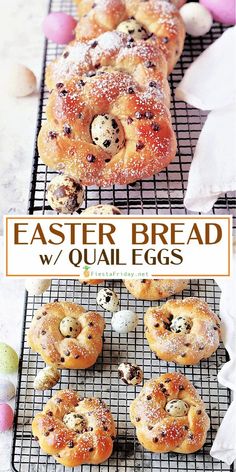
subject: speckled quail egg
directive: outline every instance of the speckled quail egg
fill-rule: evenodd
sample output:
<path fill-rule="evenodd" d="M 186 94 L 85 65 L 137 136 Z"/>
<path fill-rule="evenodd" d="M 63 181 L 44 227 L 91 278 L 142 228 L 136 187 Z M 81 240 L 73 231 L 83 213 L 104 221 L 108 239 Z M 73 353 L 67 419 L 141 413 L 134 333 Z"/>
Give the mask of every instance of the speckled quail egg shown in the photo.
<path fill-rule="evenodd" d="M 120 379 L 127 385 L 132 385 L 134 386 L 142 383 L 143 377 L 143 372 L 141 368 L 135 364 L 127 363 L 121 363 L 118 368 L 118 374 Z"/>
<path fill-rule="evenodd" d="M 173 399 L 167 403 L 165 408 L 167 412 L 170 416 L 177 417 L 186 416 L 188 413 L 189 409 L 189 405 L 185 402 L 183 400 L 177 399 Z"/>
<path fill-rule="evenodd" d="M 40 279 L 30 278 L 25 280 L 25 289 L 28 291 L 29 295 L 36 296 L 40 295 L 43 293 L 50 287 L 51 283 L 51 279 Z"/>
<path fill-rule="evenodd" d="M 0 402 L 6 402 L 11 400 L 15 395 L 15 387 L 12 382 L 6 379 L 0 379 Z"/>
<path fill-rule="evenodd" d="M 110 114 L 102 114 L 96 116 L 92 122 L 91 127 L 91 135 L 93 143 L 97 145 L 105 151 L 113 156 L 117 154 L 123 147 L 125 142 L 125 137 L 123 127 L 121 123 L 117 118 Z"/>
<path fill-rule="evenodd" d="M 60 323 L 60 331 L 63 336 L 67 337 L 76 338 L 79 334 L 81 330 L 81 326 L 79 322 L 76 318 L 69 316 L 67 316 L 62 319 Z"/>
<path fill-rule="evenodd" d="M 68 427 L 68 429 L 72 430 L 78 433 L 82 433 L 83 432 L 87 429 L 86 426 L 87 425 L 86 422 L 85 418 L 80 414 L 75 412 L 71 412 L 71 413 L 66 414 L 63 419 L 64 424 Z"/>
<path fill-rule="evenodd" d="M 40 370 L 35 379 L 34 382 L 33 386 L 35 390 L 42 390 L 42 391 L 50 389 L 56 385 L 59 382 L 61 375 L 58 369 L 55 367 L 48 366 L 41 370 Z"/>
<path fill-rule="evenodd" d="M 97 299 L 97 303 L 103 308 L 108 311 L 113 312 L 117 311 L 119 304 L 119 299 L 116 293 L 113 291 L 107 288 L 103 288 L 98 292 Z"/>
<path fill-rule="evenodd" d="M 17 369 L 19 360 L 16 352 L 12 347 L 5 343 L 0 342 L 0 372 L 3 373 L 12 373 L 16 371 Z"/>
<path fill-rule="evenodd" d="M 120 23 L 117 28 L 117 31 L 127 34 L 136 40 L 147 39 L 149 35 L 148 34 L 145 28 L 138 22 L 133 18 L 131 18 L 127 20 Z"/>
<path fill-rule="evenodd" d="M 116 207 L 112 205 L 104 205 L 100 204 L 102 205 L 94 205 L 87 208 L 82 212 L 83 216 L 84 214 L 93 215 L 118 215 L 122 214 L 120 210 Z"/>
<path fill-rule="evenodd" d="M 138 324 L 139 319 L 137 314 L 130 310 L 122 310 L 115 313 L 114 314 L 111 321 L 111 325 L 113 330 L 121 334 L 126 334 L 132 331 L 134 331 Z"/>
<path fill-rule="evenodd" d="M 49 205 L 55 210 L 60 213 L 66 214 L 70 214 L 78 210 L 82 204 L 84 200 L 84 190 L 83 186 L 79 182 L 68 176 L 64 175 L 59 175 L 53 178 L 48 187 L 47 192 L 47 197 Z"/>
<path fill-rule="evenodd" d="M 175 318 L 174 317 L 170 325 L 170 330 L 176 333 L 186 334 L 190 332 L 192 327 L 192 323 L 191 320 L 183 316 L 179 316 Z"/>

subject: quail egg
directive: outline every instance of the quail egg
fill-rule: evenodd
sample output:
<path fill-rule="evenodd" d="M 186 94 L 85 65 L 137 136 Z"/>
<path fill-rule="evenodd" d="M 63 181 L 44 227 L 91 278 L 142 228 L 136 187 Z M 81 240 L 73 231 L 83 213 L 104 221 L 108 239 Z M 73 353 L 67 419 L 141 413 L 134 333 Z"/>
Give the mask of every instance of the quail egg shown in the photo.
<path fill-rule="evenodd" d="M 68 429 L 72 430 L 78 433 L 82 433 L 83 432 L 87 429 L 86 426 L 86 421 L 84 417 L 80 414 L 75 412 L 71 412 L 71 413 L 66 414 L 63 419 L 64 424 L 68 427 Z"/>
<path fill-rule="evenodd" d="M 176 333 L 186 334 L 190 332 L 192 327 L 192 323 L 191 320 L 183 316 L 179 316 L 175 318 L 173 318 L 173 319 L 170 326 L 171 331 L 175 332 Z"/>
<path fill-rule="evenodd" d="M 132 385 L 134 386 L 142 383 L 143 377 L 143 372 L 141 368 L 135 364 L 127 363 L 123 363 L 119 365 L 118 370 L 118 374 L 120 379 L 127 385 Z"/>
<path fill-rule="evenodd" d="M 76 318 L 69 316 L 67 316 L 62 319 L 60 323 L 60 331 L 63 336 L 67 337 L 76 338 L 79 334 L 81 330 L 81 326 L 79 322 Z"/>
<path fill-rule="evenodd" d="M 84 189 L 82 185 L 71 177 L 64 175 L 58 175 L 51 181 L 48 187 L 47 192 L 47 197 L 49 205 L 55 210 L 60 213 L 66 214 L 70 214 L 78 210 L 82 204 L 84 200 Z"/>
<path fill-rule="evenodd" d="M 138 324 L 139 319 L 137 314 L 130 310 L 122 310 L 115 313 L 112 318 L 111 323 L 113 330 L 121 334 L 126 334 L 132 331 L 134 331 Z"/>
<path fill-rule="evenodd" d="M 121 211 L 116 207 L 112 205 L 104 204 L 106 205 L 94 205 L 85 209 L 82 213 L 84 214 L 93 215 L 120 215 L 121 213 Z"/>
<path fill-rule="evenodd" d="M 119 304 L 119 299 L 116 293 L 108 288 L 104 288 L 99 291 L 97 297 L 97 303 L 103 308 L 108 311 L 113 312 L 117 311 Z"/>
<path fill-rule="evenodd" d="M 134 39 L 136 40 L 147 39 L 149 35 L 148 34 L 146 29 L 138 22 L 133 18 L 131 18 L 127 20 L 120 23 L 117 28 L 117 31 L 121 32 L 130 36 Z"/>
<path fill-rule="evenodd" d="M 15 387 L 12 382 L 6 379 L 0 379 L 0 402 L 6 402 L 11 400 L 15 395 Z"/>
<path fill-rule="evenodd" d="M 51 283 L 51 279 L 40 279 L 30 278 L 25 280 L 25 287 L 29 294 L 29 295 L 36 296 L 40 295 L 43 293 L 50 287 Z"/>
<path fill-rule="evenodd" d="M 42 390 L 42 391 L 50 389 L 56 385 L 59 382 L 61 375 L 59 371 L 56 367 L 52 367 L 50 366 L 48 367 L 43 368 L 45 369 L 40 370 L 35 379 L 34 382 L 33 386 L 35 390 Z"/>
<path fill-rule="evenodd" d="M 179 417 L 186 416 L 188 413 L 189 409 L 189 405 L 185 402 L 183 400 L 177 399 L 173 399 L 167 403 L 165 408 L 167 413 L 171 416 L 175 417 Z"/>
<path fill-rule="evenodd" d="M 125 142 L 125 137 L 123 127 L 121 123 L 117 118 L 110 114 L 102 114 L 96 116 L 92 122 L 91 127 L 91 135 L 93 143 L 97 145 L 105 151 L 113 156 L 117 154 L 123 147 Z"/>

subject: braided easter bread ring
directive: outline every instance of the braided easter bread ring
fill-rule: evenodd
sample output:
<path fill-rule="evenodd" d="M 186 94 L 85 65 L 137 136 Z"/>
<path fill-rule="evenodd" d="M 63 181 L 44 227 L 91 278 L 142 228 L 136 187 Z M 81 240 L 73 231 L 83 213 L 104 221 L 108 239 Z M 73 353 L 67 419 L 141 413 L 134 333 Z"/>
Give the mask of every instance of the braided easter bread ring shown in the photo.
<path fill-rule="evenodd" d="M 47 403 L 42 412 L 38 413 L 34 419 L 32 425 L 32 430 L 35 437 L 39 442 L 41 448 L 48 454 L 52 455 L 56 461 L 68 467 L 74 467 L 84 464 L 99 464 L 107 460 L 112 453 L 113 447 L 113 441 L 116 435 L 114 421 L 112 415 L 104 402 L 97 398 L 80 398 L 79 394 L 73 391 L 66 390 L 57 392 Z"/>
<path fill-rule="evenodd" d="M 56 87 L 50 95 L 46 109 L 47 119 L 40 131 L 38 139 L 39 154 L 44 163 L 55 170 L 60 171 L 80 181 L 85 185 L 109 186 L 113 184 L 127 184 L 150 176 L 166 167 L 175 156 L 176 150 L 176 138 L 172 128 L 170 112 L 164 102 L 169 102 L 169 87 L 166 78 L 166 61 L 151 44 L 139 43 L 130 49 L 128 36 L 115 32 L 104 34 L 93 43 L 82 45 L 87 51 L 87 61 L 77 64 L 75 68 L 68 64 L 68 72 L 64 75 L 58 69 L 60 62 L 68 59 L 70 55 L 49 67 L 47 80 L 49 87 Z M 103 48 L 105 35 L 111 36 L 110 47 Z M 78 46 L 71 46 L 71 57 Z M 65 82 L 65 75 L 73 77 L 69 82 Z"/>
<path fill-rule="evenodd" d="M 190 297 L 183 300 L 169 300 L 160 307 L 152 307 L 147 310 L 144 319 L 146 330 L 145 334 L 151 350 L 162 360 L 175 362 L 182 365 L 192 365 L 211 356 L 217 350 L 220 340 L 220 322 L 216 314 L 212 312 L 207 303 L 197 298 Z"/>
<path fill-rule="evenodd" d="M 103 334 L 105 323 L 102 317 L 96 312 L 87 312 L 80 306 L 74 303 L 66 302 L 52 302 L 44 305 L 36 311 L 27 334 L 28 344 L 34 352 L 38 352 L 44 360 L 46 364 L 58 367 L 64 369 L 84 369 L 88 368 L 94 364 L 102 350 L 103 340 Z"/>
<path fill-rule="evenodd" d="M 206 435 L 210 426 L 210 422 L 203 403 L 196 390 L 187 378 L 183 375 L 179 373 L 167 373 L 156 379 L 149 380 L 145 384 L 137 398 L 131 403 L 130 410 L 131 422 L 135 426 L 138 439 L 146 450 L 156 453 L 164 453 L 172 451 L 179 453 L 187 454 L 195 452 L 201 448 L 206 440 Z"/>
<path fill-rule="evenodd" d="M 186 289 L 188 285 L 189 280 L 179 279 L 174 280 L 168 279 L 145 279 L 141 280 L 135 279 L 127 279 L 123 281 L 126 288 L 136 299 L 143 300 L 148 300 L 152 301 L 167 298 Z"/>
<path fill-rule="evenodd" d="M 76 29 L 76 36 L 78 40 L 83 41 L 94 38 L 107 31 L 117 30 L 125 33 L 137 40 L 142 40 L 154 42 L 157 48 L 163 52 L 168 62 L 168 72 L 172 71 L 182 52 L 185 38 L 185 29 L 183 21 L 179 12 L 175 5 L 162 0 L 105 0 L 98 0 L 94 2 L 86 0 L 80 0 L 78 9 L 80 17 Z"/>

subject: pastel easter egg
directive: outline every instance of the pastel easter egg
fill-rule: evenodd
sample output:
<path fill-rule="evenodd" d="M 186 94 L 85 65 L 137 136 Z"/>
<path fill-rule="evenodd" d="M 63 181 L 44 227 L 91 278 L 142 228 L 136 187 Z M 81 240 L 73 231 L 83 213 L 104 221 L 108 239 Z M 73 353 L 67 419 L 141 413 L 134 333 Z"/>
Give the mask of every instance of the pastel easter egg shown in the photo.
<path fill-rule="evenodd" d="M 214 20 L 227 25 L 232 25 L 236 24 L 236 4 L 235 0 L 200 0 L 200 3 L 206 7 L 210 12 L 213 16 Z"/>
<path fill-rule="evenodd" d="M 187 33 L 193 37 L 197 37 L 202 36 L 209 32 L 212 26 L 213 20 L 212 16 L 208 10 L 204 6 L 194 2 L 191 2 L 186 4 L 180 9 L 180 13 L 183 19 Z"/>
<path fill-rule="evenodd" d="M 7 73 L 7 87 L 10 94 L 15 97 L 24 97 L 32 94 L 36 90 L 37 84 L 36 78 L 33 72 L 29 68 L 22 64 L 16 64 L 12 64 Z"/>
<path fill-rule="evenodd" d="M 11 400 L 15 395 L 15 387 L 12 382 L 7 379 L 0 379 L 0 402 L 6 402 Z"/>
<path fill-rule="evenodd" d="M 16 371 L 18 366 L 18 356 L 14 349 L 5 343 L 0 342 L 0 372 L 3 373 L 11 373 Z"/>
<path fill-rule="evenodd" d="M 38 296 L 45 292 L 50 286 L 51 284 L 51 279 L 40 279 L 30 278 L 25 280 L 25 287 L 29 294 L 30 295 L 34 296 Z"/>
<path fill-rule="evenodd" d="M 62 12 L 56 12 L 48 14 L 43 23 L 43 30 L 46 38 L 58 44 L 66 44 L 73 40 L 75 36 L 74 30 L 77 23 L 75 19 L 72 16 Z"/>
<path fill-rule="evenodd" d="M 8 430 L 12 427 L 14 416 L 13 410 L 12 409 L 8 404 L 4 403 L 2 404 L 0 404 L 0 432 L 3 432 Z"/>

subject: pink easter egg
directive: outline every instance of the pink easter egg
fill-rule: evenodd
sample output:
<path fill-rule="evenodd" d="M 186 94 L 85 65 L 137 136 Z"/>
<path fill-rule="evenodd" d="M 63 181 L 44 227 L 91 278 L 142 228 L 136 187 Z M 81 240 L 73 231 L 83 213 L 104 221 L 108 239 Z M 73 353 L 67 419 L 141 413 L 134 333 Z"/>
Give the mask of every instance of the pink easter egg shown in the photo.
<path fill-rule="evenodd" d="M 73 40 L 75 36 L 74 30 L 76 26 L 77 22 L 72 16 L 62 12 L 56 12 L 48 14 L 43 23 L 43 30 L 46 38 L 58 44 L 66 44 Z"/>
<path fill-rule="evenodd" d="M 14 415 L 12 408 L 7 404 L 5 403 L 1 404 L 0 405 L 0 432 L 2 432 L 6 431 L 12 427 Z"/>
<path fill-rule="evenodd" d="M 200 3 L 208 9 L 212 15 L 214 19 L 214 20 L 227 25 L 232 25 L 236 24 L 236 0 L 200 0 Z"/>

